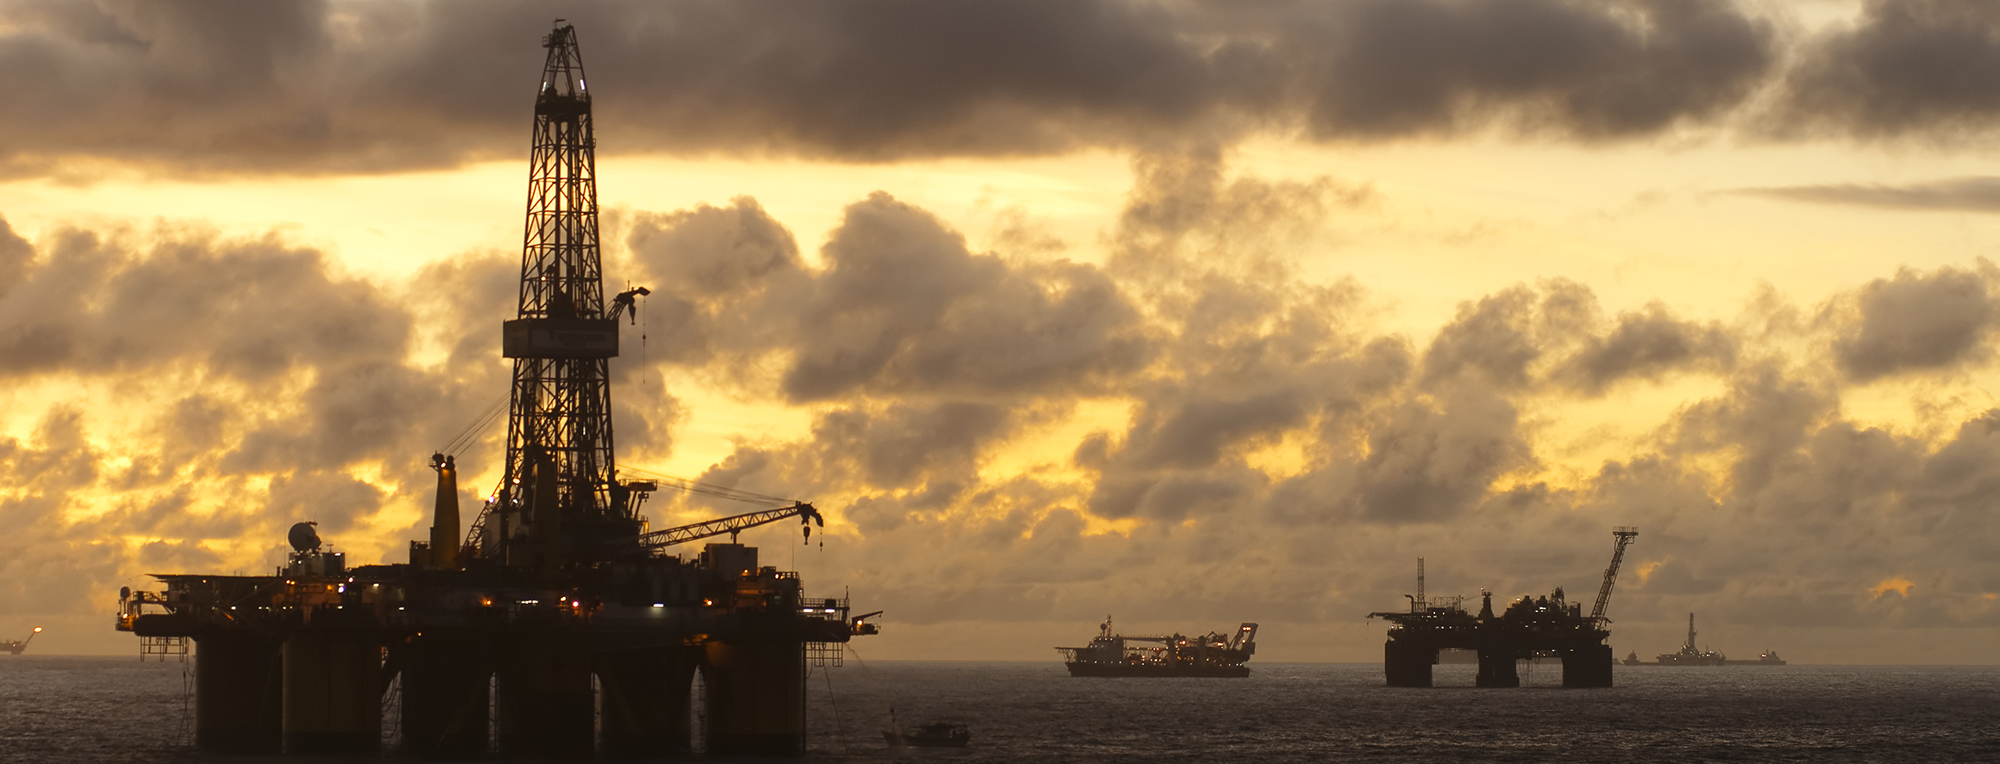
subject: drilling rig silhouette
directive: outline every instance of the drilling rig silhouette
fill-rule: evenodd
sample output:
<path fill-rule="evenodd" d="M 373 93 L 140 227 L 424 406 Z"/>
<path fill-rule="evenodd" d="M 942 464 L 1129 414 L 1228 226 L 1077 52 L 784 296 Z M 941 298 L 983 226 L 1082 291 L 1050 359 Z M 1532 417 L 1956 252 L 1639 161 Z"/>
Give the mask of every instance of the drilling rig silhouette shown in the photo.
<path fill-rule="evenodd" d="M 439 485 L 429 540 L 411 542 L 409 563 L 348 567 L 344 555 L 326 549 L 310 521 L 292 526 L 287 564 L 269 576 L 157 574 L 164 591 L 122 592 L 118 628 L 141 636 L 143 655 L 195 643 L 195 743 L 205 752 L 368 753 L 381 747 L 386 697 L 403 747 L 425 756 L 481 756 L 495 747 L 503 756 L 667 755 L 705 748 L 709 753 L 802 754 L 805 746 L 805 676 L 809 665 L 839 665 L 845 641 L 876 630 L 866 616 L 850 619 L 846 598 L 805 598 L 798 574 L 759 565 L 757 548 L 734 543 L 743 529 L 796 518 L 808 539 L 821 514 L 804 502 L 649 533 L 639 507 L 661 484 L 729 498 L 782 503 L 777 498 L 681 481 L 621 480 L 613 447 L 608 368 L 618 351 L 619 320 L 631 316 L 645 287 L 604 298 L 600 268 L 592 111 L 575 30 L 562 21 L 542 42 L 548 53 L 535 103 L 532 155 L 517 317 L 502 326 L 503 354 L 513 362 L 504 477 L 462 536 L 455 456 L 432 457 Z M 728 543 L 709 543 L 694 560 L 666 553 L 669 547 L 726 534 Z M 690 687 L 701 676 L 699 708 Z"/>

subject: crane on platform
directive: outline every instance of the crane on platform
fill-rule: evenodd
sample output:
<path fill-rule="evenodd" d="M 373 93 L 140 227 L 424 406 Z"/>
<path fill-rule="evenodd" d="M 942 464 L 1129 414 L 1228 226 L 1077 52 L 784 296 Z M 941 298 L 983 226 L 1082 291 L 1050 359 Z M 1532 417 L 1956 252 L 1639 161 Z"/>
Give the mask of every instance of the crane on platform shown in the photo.
<path fill-rule="evenodd" d="M 735 543 L 737 534 L 743 530 L 798 516 L 808 541 L 814 524 L 824 527 L 824 519 L 812 504 L 795 501 L 792 506 L 754 512 L 646 533 L 639 537 L 639 545 L 648 551 L 728 533 L 731 538 L 731 543 Z"/>
<path fill-rule="evenodd" d="M 1608 603 L 1625 550 L 1638 534 L 1637 527 L 1617 526 L 1612 529 L 1615 540 L 1614 553 L 1608 566 L 1591 614 L 1591 619 L 1601 624 L 1609 621 L 1605 614 Z"/>

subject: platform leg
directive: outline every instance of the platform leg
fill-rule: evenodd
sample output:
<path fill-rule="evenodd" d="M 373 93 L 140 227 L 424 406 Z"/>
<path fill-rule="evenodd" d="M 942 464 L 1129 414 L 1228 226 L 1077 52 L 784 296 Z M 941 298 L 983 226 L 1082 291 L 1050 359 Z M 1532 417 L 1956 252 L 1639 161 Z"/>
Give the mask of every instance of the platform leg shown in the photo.
<path fill-rule="evenodd" d="M 1402 642 L 1393 639 L 1386 642 L 1384 664 L 1388 687 L 1433 687 L 1433 666 L 1436 661 L 1438 651 L 1436 646 Z"/>
<path fill-rule="evenodd" d="M 195 744 L 200 751 L 224 753 L 277 753 L 282 747 L 282 695 L 281 644 L 275 640 L 249 634 L 223 632 L 196 636 Z"/>
<path fill-rule="evenodd" d="M 1483 688 L 1511 688 L 1520 686 L 1517 664 L 1517 651 L 1509 649 L 1492 649 L 1480 648 L 1478 655 L 1478 670 L 1476 686 Z"/>
<path fill-rule="evenodd" d="M 427 633 L 393 649 L 401 651 L 401 727 L 404 749 L 428 756 L 466 757 L 486 753 L 489 739 L 489 680 L 493 671 L 490 648 L 482 639 Z"/>
<path fill-rule="evenodd" d="M 700 648 L 656 647 L 606 651 L 598 657 L 596 672 L 599 681 L 602 734 L 605 754 L 650 757 L 691 752 L 690 697 L 692 678 L 703 657 Z"/>
<path fill-rule="evenodd" d="M 1562 654 L 1563 668 L 1563 683 L 1565 687 L 1582 688 L 1612 687 L 1614 654 L 1610 645 L 1595 645 L 1573 649 Z"/>
<path fill-rule="evenodd" d="M 379 749 L 382 730 L 381 703 L 381 648 L 374 642 L 348 636 L 314 632 L 295 632 L 285 640 L 283 651 L 283 750 L 289 754 L 367 754 Z"/>
<path fill-rule="evenodd" d="M 805 721 L 804 653 L 800 640 L 776 638 L 707 643 L 702 669 L 707 698 L 707 746 L 709 754 L 798 755 L 804 753 Z"/>
<path fill-rule="evenodd" d="M 595 698 L 592 691 L 589 648 L 581 639 L 529 634 L 520 636 L 501 648 L 495 678 L 499 751 L 505 756 L 558 757 L 585 755 L 593 751 L 595 732 Z"/>

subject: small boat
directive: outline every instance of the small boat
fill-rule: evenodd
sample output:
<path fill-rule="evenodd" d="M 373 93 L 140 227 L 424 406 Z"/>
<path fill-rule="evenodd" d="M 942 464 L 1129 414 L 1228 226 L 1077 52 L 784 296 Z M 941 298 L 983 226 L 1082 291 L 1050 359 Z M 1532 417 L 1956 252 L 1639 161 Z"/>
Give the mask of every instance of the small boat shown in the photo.
<path fill-rule="evenodd" d="M 968 744 L 970 737 L 969 729 L 964 725 L 947 722 L 934 722 L 901 730 L 884 730 L 883 734 L 887 743 L 893 747 L 964 747 Z"/>
<path fill-rule="evenodd" d="M 890 711 L 890 728 L 883 731 L 885 741 L 892 747 L 965 747 L 970 740 L 970 731 L 965 725 L 947 721 L 934 721 L 930 723 L 907 728 L 898 727 L 893 707 Z"/>

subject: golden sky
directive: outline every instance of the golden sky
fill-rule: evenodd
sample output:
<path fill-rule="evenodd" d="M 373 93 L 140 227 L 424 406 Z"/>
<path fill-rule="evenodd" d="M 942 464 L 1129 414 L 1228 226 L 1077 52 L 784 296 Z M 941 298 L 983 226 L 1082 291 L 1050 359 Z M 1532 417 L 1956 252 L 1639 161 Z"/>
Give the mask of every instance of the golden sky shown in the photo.
<path fill-rule="evenodd" d="M 1993 396 L 2000 254 L 2000 13 L 1974 2 L 1432 0 L 929 3 L 324 3 L 181 4 L 0 2 L 0 220 L 0 636 L 44 624 L 36 649 L 85 654 L 133 650 L 108 617 L 117 589 L 153 572 L 262 571 L 279 563 L 287 525 L 308 518 L 354 562 L 395 562 L 428 523 L 431 455 L 508 392 L 497 326 L 513 309 L 538 39 L 558 12 L 576 24 L 595 100 L 606 288 L 651 287 L 613 371 L 620 463 L 814 502 L 830 515 L 826 544 L 800 547 L 788 525 L 745 534 L 816 592 L 850 591 L 858 607 L 887 610 L 884 634 L 855 645 L 865 658 L 1048 659 L 1111 613 L 1125 629 L 1199 632 L 1259 621 L 1262 660 L 1376 661 L 1384 627 L 1365 613 L 1398 607 L 1423 556 L 1432 594 L 1595 592 L 1616 524 L 1641 527 L 1611 609 L 1617 650 L 1671 651 L 1691 610 L 1715 650 L 1817 663 L 1982 663 L 1998 633 L 2000 404 Z M 459 454 L 468 503 L 497 481 L 503 427 Z M 660 496 L 649 506 L 655 526 L 745 510 Z"/>

